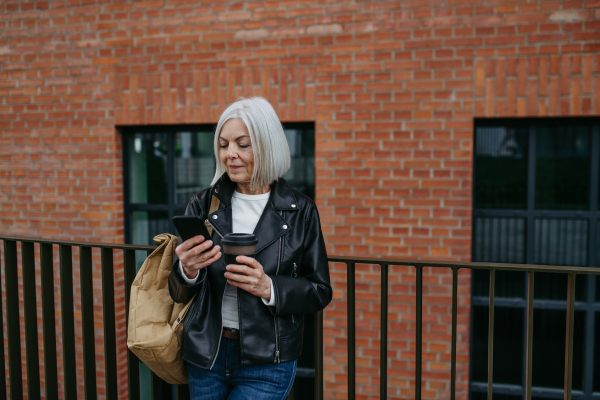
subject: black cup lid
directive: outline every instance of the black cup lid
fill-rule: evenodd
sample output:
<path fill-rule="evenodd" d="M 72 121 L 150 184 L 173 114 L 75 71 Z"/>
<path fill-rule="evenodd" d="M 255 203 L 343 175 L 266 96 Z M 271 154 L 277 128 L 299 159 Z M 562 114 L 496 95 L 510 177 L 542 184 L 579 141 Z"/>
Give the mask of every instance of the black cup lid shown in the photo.
<path fill-rule="evenodd" d="M 244 233 L 227 233 L 222 240 L 222 244 L 230 246 L 250 246 L 258 244 L 258 240 L 254 234 Z"/>

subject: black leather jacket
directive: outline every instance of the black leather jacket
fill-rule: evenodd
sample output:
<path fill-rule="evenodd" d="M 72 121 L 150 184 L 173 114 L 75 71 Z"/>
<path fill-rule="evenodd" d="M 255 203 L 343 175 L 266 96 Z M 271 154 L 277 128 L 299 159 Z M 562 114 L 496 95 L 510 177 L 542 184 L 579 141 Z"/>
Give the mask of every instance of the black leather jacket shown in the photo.
<path fill-rule="evenodd" d="M 323 309 L 331 302 L 332 296 L 326 250 L 317 209 L 312 200 L 289 187 L 283 178 L 271 185 L 271 194 L 254 232 L 258 240 L 256 257 L 272 280 L 276 306 L 266 306 L 260 298 L 237 288 L 242 366 L 259 364 L 284 362 L 299 358 L 302 349 L 303 315 L 316 312 Z M 175 302 L 185 303 L 198 293 L 184 321 L 182 357 L 185 361 L 205 369 L 212 368 L 220 345 L 222 325 L 222 304 L 226 282 L 224 257 L 202 270 L 196 284 L 190 285 L 181 278 L 176 258 L 169 280 L 169 292 Z M 214 186 L 194 195 L 187 206 L 185 215 L 198 215 L 211 223 L 216 232 L 212 235 L 214 243 L 221 246 L 221 235 L 232 232 L 232 218 L 231 199 L 236 186 L 225 173 Z M 221 203 L 218 210 L 207 216 L 212 195 L 218 197 Z"/>

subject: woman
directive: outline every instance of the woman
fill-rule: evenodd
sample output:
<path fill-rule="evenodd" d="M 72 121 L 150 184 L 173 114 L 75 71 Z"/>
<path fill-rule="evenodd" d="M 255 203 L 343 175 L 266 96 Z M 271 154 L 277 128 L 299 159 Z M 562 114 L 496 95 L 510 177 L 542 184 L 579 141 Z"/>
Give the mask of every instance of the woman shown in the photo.
<path fill-rule="evenodd" d="M 280 400 L 287 396 L 294 380 L 297 361 L 302 349 L 303 316 L 324 309 L 332 298 L 326 250 L 316 206 L 309 198 L 290 188 L 282 177 L 290 167 L 290 152 L 282 126 L 272 106 L 263 97 L 238 100 L 228 107 L 220 117 L 215 133 L 214 150 L 217 168 L 211 187 L 193 196 L 186 210 L 186 215 L 197 215 L 211 224 L 214 230 L 212 241 L 198 236 L 180 244 L 176 250 L 177 258 L 169 278 L 169 290 L 174 301 L 184 303 L 197 294 L 184 323 L 182 357 L 186 363 L 192 399 L 249 399 Z M 225 265 L 221 250 L 221 237 L 231 233 L 254 233 L 258 240 L 255 259 L 242 256 L 236 258 L 237 264 Z M 209 213 L 212 195 L 221 200 L 217 211 Z"/>

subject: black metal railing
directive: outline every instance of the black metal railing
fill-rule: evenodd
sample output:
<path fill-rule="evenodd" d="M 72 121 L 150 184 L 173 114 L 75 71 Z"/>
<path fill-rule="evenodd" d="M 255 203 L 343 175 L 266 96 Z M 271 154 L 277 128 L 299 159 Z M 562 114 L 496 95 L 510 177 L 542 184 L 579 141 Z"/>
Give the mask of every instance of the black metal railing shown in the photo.
<path fill-rule="evenodd" d="M 23 399 L 19 310 L 17 242 L 21 242 L 21 257 L 28 399 L 41 398 L 37 332 L 35 265 L 35 243 L 39 243 L 42 311 L 45 395 L 46 399 L 58 399 L 58 386 L 54 297 L 54 262 L 53 245 L 59 245 L 60 284 L 63 357 L 64 399 L 77 399 L 77 391 L 73 281 L 73 245 L 79 248 L 84 391 L 86 400 L 97 398 L 94 334 L 92 263 L 92 249 L 100 248 L 101 260 L 106 398 L 118 399 L 115 319 L 114 276 L 113 259 L 115 250 L 123 252 L 126 319 L 128 313 L 129 289 L 136 275 L 135 250 L 143 250 L 149 254 L 155 247 L 145 246 L 80 242 L 0 236 L 4 244 L 4 258 L 7 338 L 10 400 Z M 492 399 L 494 328 L 495 272 L 500 270 L 528 272 L 526 363 L 526 399 L 531 400 L 533 325 L 534 275 L 539 272 L 563 273 L 568 275 L 564 399 L 570 400 L 572 388 L 575 282 L 578 274 L 600 274 L 600 268 L 430 261 L 332 256 L 328 261 L 343 263 L 347 266 L 348 399 L 356 399 L 355 330 L 355 276 L 357 264 L 381 265 L 381 328 L 380 363 L 380 399 L 387 399 L 387 366 L 388 278 L 390 267 L 396 265 L 416 267 L 416 334 L 415 399 L 421 400 L 422 359 L 423 267 L 446 267 L 452 270 L 451 399 L 455 399 L 458 271 L 462 269 L 484 269 L 490 271 L 488 360 L 488 399 Z M 323 311 L 315 314 L 315 399 L 323 400 Z M 127 359 L 129 399 L 140 400 L 139 360 L 128 350 Z M 151 374 L 152 400 L 162 400 L 163 381 Z M 176 399 L 189 399 L 189 393 L 186 385 L 177 385 Z M 4 379 L 0 379 L 0 393 L 8 393 Z M 0 362 L 0 376 L 6 376 L 5 364 Z M 4 348 L 0 345 L 0 360 L 4 359 Z M 5 340 L 0 328 L 0 344 Z M 4 320 L 0 307 L 0 319 Z"/>

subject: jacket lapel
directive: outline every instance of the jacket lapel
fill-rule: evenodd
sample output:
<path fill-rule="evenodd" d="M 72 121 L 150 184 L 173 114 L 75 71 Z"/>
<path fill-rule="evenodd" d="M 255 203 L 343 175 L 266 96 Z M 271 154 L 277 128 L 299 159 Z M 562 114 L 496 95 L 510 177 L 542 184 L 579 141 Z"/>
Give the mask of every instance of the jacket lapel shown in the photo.
<path fill-rule="evenodd" d="M 271 189 L 271 195 L 253 233 L 257 237 L 258 241 L 256 253 L 258 253 L 291 230 L 292 228 L 282 215 L 282 211 L 297 211 L 296 199 L 293 193 L 283 178 L 278 181 L 273 183 Z M 231 198 L 236 186 L 225 173 L 217 183 L 216 183 L 212 194 L 218 197 L 221 202 L 219 209 L 208 216 L 210 222 L 220 235 L 224 235 L 232 232 L 232 219 Z"/>
<path fill-rule="evenodd" d="M 291 230 L 291 226 L 288 223 L 273 207 L 272 201 L 268 201 L 262 214 L 253 232 L 258 239 L 258 243 L 256 253 L 258 253 Z"/>

